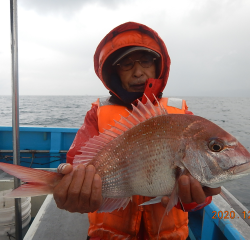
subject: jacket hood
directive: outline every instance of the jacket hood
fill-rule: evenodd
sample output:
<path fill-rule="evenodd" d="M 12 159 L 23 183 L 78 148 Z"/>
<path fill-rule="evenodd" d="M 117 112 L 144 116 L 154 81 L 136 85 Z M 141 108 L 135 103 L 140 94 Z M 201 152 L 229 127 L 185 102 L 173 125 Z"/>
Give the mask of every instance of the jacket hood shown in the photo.
<path fill-rule="evenodd" d="M 140 46 L 148 48 L 153 50 L 160 54 L 161 57 L 159 62 L 157 63 L 158 69 L 158 75 L 156 80 L 158 87 L 153 91 L 154 95 L 160 98 L 165 87 L 168 79 L 170 67 L 170 58 L 168 54 L 167 49 L 164 42 L 154 30 L 142 24 L 137 23 L 133 22 L 127 22 L 115 28 L 108 33 L 102 40 L 99 44 L 96 50 L 94 57 L 94 65 L 95 71 L 97 75 L 103 83 L 106 88 L 120 99 L 121 98 L 113 86 L 110 82 L 112 77 L 114 74 L 114 68 L 112 68 L 112 64 L 114 60 L 124 48 L 134 46 Z"/>

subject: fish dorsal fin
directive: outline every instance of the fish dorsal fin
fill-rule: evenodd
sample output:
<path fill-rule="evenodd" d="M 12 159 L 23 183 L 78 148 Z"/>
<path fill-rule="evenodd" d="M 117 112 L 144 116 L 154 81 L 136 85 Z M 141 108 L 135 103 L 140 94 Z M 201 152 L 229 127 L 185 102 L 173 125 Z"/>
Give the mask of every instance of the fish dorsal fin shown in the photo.
<path fill-rule="evenodd" d="M 126 117 L 120 115 L 121 117 L 119 121 L 114 120 L 114 125 L 108 125 L 111 127 L 108 129 L 104 129 L 104 131 L 97 136 L 95 136 L 88 141 L 81 149 L 82 154 L 75 156 L 74 161 L 74 166 L 77 166 L 79 164 L 83 164 L 87 165 L 98 152 L 105 147 L 108 143 L 124 133 L 125 132 L 150 118 L 158 116 L 167 114 L 167 112 L 160 104 L 156 98 L 155 99 L 157 103 L 156 107 L 149 99 L 148 99 L 146 95 L 145 96 L 147 100 L 146 104 L 143 104 L 139 99 L 137 106 L 132 105 L 133 109 L 131 113 L 128 109 L 129 115 Z"/>

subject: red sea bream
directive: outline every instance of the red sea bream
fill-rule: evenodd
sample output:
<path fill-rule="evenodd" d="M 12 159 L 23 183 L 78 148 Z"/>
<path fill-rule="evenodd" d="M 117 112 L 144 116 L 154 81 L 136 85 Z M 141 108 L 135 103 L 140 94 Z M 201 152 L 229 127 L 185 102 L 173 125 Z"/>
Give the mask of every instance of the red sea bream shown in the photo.
<path fill-rule="evenodd" d="M 225 182 L 235 179 L 250 173 L 250 154 L 235 138 L 215 124 L 199 116 L 179 114 L 167 114 L 166 110 L 159 106 L 154 106 L 149 100 L 144 106 L 140 101 L 137 107 L 133 107 L 132 113 L 127 117 L 121 117 L 120 122 L 114 122 L 114 126 L 93 138 L 81 149 L 82 154 L 76 156 L 73 163 L 75 167 L 81 164 L 93 164 L 102 180 L 102 193 L 104 200 L 99 212 L 110 212 L 121 207 L 125 208 L 133 195 L 139 195 L 153 197 L 153 200 L 143 204 L 152 204 L 160 201 L 161 197 L 165 195 L 172 196 L 168 211 L 174 206 L 177 200 L 177 188 L 175 183 L 180 176 L 188 172 L 204 186 L 213 187 L 221 186 Z M 12 192 L 9 196 L 14 197 L 32 196 L 53 193 L 54 186 L 59 182 L 63 175 L 4 163 L 0 163 L 0 168 L 9 173 L 19 178 L 26 183 Z"/>

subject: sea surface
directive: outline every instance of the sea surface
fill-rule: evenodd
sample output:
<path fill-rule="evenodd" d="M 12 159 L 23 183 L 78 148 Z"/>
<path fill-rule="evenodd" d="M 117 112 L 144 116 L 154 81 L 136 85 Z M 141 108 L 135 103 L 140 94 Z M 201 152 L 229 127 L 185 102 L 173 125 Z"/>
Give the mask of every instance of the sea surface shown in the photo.
<path fill-rule="evenodd" d="M 96 101 L 97 98 L 102 96 L 20 96 L 19 105 L 19 118 L 20 126 L 31 126 L 54 127 L 74 127 L 78 128 L 82 125 L 86 113 L 91 107 L 91 103 Z M 204 117 L 218 125 L 234 136 L 250 151 L 250 98 L 238 98 L 194 97 L 180 97 L 186 100 L 190 111 L 197 115 Z M 224 184 L 229 191 L 249 209 L 250 209 L 250 176 L 249 176 Z M 12 126 L 12 103 L 11 96 L 0 96 L 0 126 Z"/>

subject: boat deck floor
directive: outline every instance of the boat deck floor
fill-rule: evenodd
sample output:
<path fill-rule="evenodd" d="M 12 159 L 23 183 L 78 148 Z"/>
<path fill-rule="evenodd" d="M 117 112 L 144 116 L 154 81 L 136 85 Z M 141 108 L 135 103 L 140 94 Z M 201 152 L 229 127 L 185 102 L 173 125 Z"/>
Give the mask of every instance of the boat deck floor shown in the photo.
<path fill-rule="evenodd" d="M 54 200 L 53 195 L 46 195 L 48 196 L 32 197 L 33 202 L 32 204 L 32 208 L 37 205 L 33 215 L 31 214 L 34 219 L 31 225 L 24 238 L 24 240 L 42 240 L 46 239 L 53 240 L 66 240 L 70 239 L 79 240 L 83 240 L 87 239 L 87 234 L 89 225 L 88 216 L 87 214 L 73 213 L 57 208 L 56 204 Z M 0 170 L 0 190 L 5 190 L 13 188 L 13 176 L 10 175 Z M 43 170 L 56 171 L 56 169 L 45 169 Z M 33 210 L 31 208 L 31 213 Z"/>
<path fill-rule="evenodd" d="M 54 200 L 53 195 L 48 195 L 46 198 L 37 215 L 30 227 L 23 240 L 42 240 L 46 239 L 53 240 L 65 240 L 69 239 L 80 240 L 85 240 L 87 237 L 87 232 L 89 225 L 88 218 L 88 214 L 72 213 L 68 212 L 64 210 L 58 209 Z"/>

